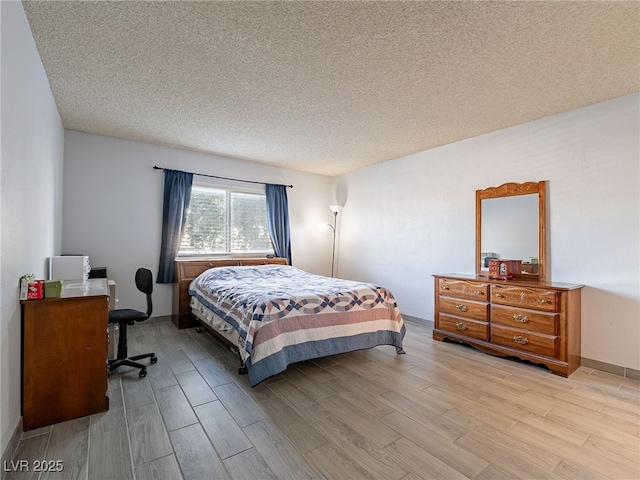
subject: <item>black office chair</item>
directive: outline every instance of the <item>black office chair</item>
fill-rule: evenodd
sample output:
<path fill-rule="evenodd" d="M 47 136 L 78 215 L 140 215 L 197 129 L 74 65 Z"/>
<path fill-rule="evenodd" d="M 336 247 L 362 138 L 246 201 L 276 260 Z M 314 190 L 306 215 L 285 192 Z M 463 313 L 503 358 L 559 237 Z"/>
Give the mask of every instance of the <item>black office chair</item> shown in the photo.
<path fill-rule="evenodd" d="M 157 362 L 157 358 L 154 353 L 149 353 L 127 357 L 127 325 L 132 325 L 136 322 L 144 321 L 149 318 L 152 312 L 152 302 L 153 280 L 151 271 L 144 268 L 140 268 L 136 271 L 135 280 L 137 288 L 146 295 L 147 301 L 147 309 L 146 313 L 133 309 L 114 309 L 109 312 L 109 324 L 119 324 L 119 330 L 118 353 L 116 358 L 108 361 L 110 372 L 124 365 L 141 369 L 138 376 L 145 377 L 147 373 L 146 366 L 135 361 L 149 357 L 152 364 Z"/>

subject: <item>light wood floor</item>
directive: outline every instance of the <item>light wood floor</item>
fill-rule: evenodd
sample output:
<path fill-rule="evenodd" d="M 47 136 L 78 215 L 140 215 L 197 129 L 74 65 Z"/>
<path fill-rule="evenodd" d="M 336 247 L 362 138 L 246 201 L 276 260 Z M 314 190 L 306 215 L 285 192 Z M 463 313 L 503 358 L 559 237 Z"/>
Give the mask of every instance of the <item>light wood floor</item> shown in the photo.
<path fill-rule="evenodd" d="M 110 377 L 110 411 L 24 433 L 15 458 L 32 462 L 38 459 L 62 460 L 63 474 L 43 475 L 39 478 L 115 479 L 295 479 L 310 478 L 407 480 L 420 478 L 469 479 L 640 479 L 640 382 L 581 367 L 568 379 L 555 376 L 543 368 L 486 355 L 461 345 L 432 341 L 430 329 L 408 322 L 405 343 L 406 355 L 397 356 L 393 347 L 380 347 L 299 364 L 251 389 L 245 376 L 237 375 L 237 359 L 208 336 L 192 329 L 179 331 L 169 322 L 147 321 L 130 329 L 130 354 L 155 351 L 160 359 L 143 379 L 127 367 Z M 34 472 L 9 472 L 4 478 L 38 478 Z"/>

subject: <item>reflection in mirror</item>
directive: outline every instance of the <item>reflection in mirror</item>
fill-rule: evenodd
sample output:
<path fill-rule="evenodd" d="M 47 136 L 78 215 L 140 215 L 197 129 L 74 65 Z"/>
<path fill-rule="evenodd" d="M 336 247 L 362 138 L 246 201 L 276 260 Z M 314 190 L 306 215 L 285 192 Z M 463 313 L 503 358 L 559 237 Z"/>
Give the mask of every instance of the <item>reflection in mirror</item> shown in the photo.
<path fill-rule="evenodd" d="M 528 263 L 537 263 L 538 255 L 538 196 L 533 194 L 517 196 L 486 199 L 482 200 L 482 242 L 481 247 L 482 257 L 492 257 L 522 261 L 525 267 L 537 272 L 537 266 L 526 267 Z M 488 266 L 484 260 L 481 265 L 481 270 L 488 270 Z"/>
<path fill-rule="evenodd" d="M 546 268 L 546 181 L 539 182 L 509 183 L 476 191 L 476 275 L 488 275 L 488 259 L 495 258 L 506 260 L 519 260 L 523 263 L 521 273 L 514 273 L 514 277 L 544 280 Z"/>

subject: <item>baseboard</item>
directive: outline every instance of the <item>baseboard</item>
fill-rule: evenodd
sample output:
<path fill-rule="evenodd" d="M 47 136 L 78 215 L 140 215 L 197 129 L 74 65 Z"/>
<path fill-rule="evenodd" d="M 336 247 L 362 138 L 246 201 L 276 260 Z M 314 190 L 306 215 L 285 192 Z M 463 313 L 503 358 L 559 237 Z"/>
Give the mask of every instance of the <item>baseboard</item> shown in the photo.
<path fill-rule="evenodd" d="M 18 422 L 10 439 L 9 442 L 2 453 L 2 463 L 1 463 L 3 467 L 9 464 L 18 448 L 23 433 L 22 422 L 22 417 L 20 417 Z M 7 476 L 7 471 L 5 471 L 9 469 L 2 468 L 2 473 L 1 478 L 4 480 Z"/>
<path fill-rule="evenodd" d="M 425 327 L 432 328 L 433 328 L 433 321 L 428 320 L 417 317 L 411 316 L 406 314 L 402 314 L 403 319 L 405 322 L 414 323 Z"/>
<path fill-rule="evenodd" d="M 640 380 L 640 371 L 626 367 L 620 366 L 599 361 L 582 357 L 581 360 L 581 366 L 621 376 L 627 378 L 635 380 Z"/>
<path fill-rule="evenodd" d="M 172 321 L 172 315 L 165 315 L 163 316 L 153 316 L 146 320 L 145 322 L 151 323 L 155 323 L 168 322 Z"/>

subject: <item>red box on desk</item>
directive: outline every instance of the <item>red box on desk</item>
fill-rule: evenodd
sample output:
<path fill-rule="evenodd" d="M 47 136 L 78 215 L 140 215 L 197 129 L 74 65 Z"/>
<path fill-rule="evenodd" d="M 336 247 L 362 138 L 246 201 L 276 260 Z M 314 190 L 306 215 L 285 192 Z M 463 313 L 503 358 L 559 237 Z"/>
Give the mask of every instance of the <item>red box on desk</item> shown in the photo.
<path fill-rule="evenodd" d="M 509 260 L 493 259 L 489 261 L 489 278 L 496 279 L 509 279 L 513 278 L 514 274 L 518 274 L 521 273 L 521 260 Z"/>
<path fill-rule="evenodd" d="M 44 280 L 35 280 L 28 283 L 27 299 L 42 299 L 44 295 Z"/>

